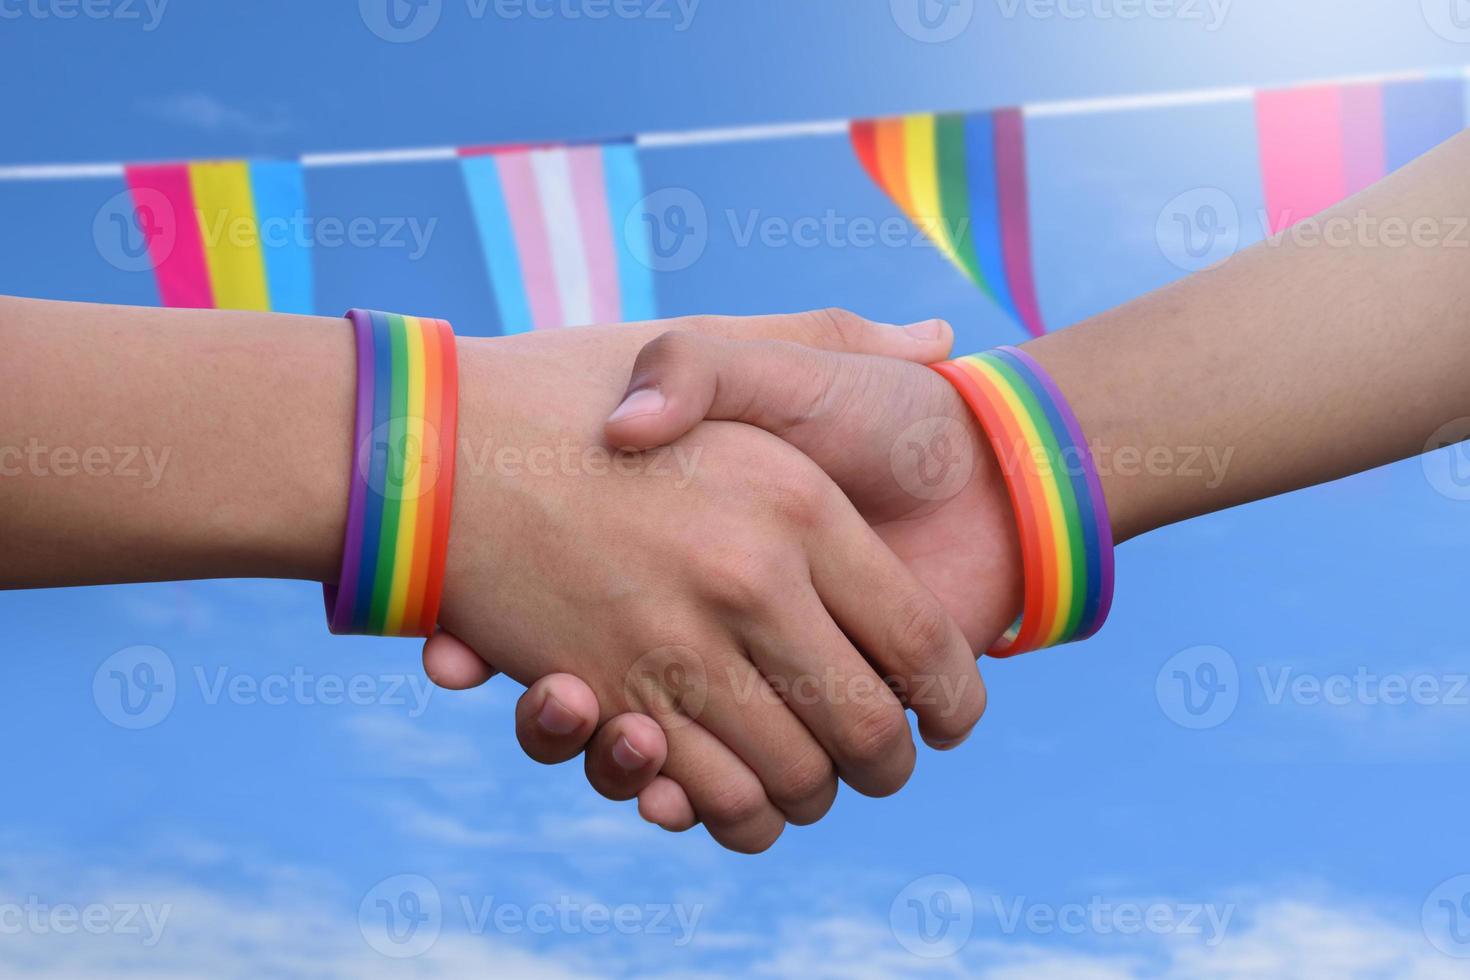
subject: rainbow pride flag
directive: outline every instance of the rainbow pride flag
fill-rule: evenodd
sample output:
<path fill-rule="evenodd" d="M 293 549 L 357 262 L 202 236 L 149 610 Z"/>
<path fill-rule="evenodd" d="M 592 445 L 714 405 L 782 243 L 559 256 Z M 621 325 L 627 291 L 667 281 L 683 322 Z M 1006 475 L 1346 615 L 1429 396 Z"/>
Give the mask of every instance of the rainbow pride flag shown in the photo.
<path fill-rule="evenodd" d="M 1466 88 L 1462 78 L 1427 78 L 1383 83 L 1307 86 L 1258 92 L 1255 101 L 1261 166 L 1270 233 L 1275 234 L 1352 196 L 1449 139 L 1466 126 Z"/>
<path fill-rule="evenodd" d="M 162 303 L 169 307 L 240 309 L 300 313 L 314 313 L 312 258 L 303 232 L 306 210 L 302 165 L 293 161 L 211 161 L 176 164 L 126 166 L 125 179 L 131 192 L 135 218 L 146 240 Z"/>
<path fill-rule="evenodd" d="M 925 114 L 852 122 L 849 132 L 857 157 L 870 176 L 938 247 L 968 277 L 1035 337 L 1045 332 L 1034 285 L 1023 116 L 1017 108 L 974 114 Z"/>
<path fill-rule="evenodd" d="M 594 145 L 461 148 L 461 167 L 505 334 L 575 325 L 649 320 L 657 316 L 648 231 L 643 221 L 631 218 L 644 195 L 637 150 L 630 142 Z"/>

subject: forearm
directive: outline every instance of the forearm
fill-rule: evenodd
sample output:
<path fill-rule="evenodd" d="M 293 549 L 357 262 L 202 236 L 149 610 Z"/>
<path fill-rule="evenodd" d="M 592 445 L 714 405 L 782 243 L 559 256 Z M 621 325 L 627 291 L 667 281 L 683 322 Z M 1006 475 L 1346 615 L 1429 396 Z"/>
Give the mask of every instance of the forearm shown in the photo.
<path fill-rule="evenodd" d="M 335 578 L 343 534 L 354 393 L 354 339 L 345 320 L 260 313 L 152 309 L 0 298 L 0 542 L 0 587 L 29 587 L 211 577 Z"/>
<path fill-rule="evenodd" d="M 1066 392 L 1092 445 L 1119 540 L 1192 516 L 1337 478 L 1422 452 L 1427 439 L 1443 424 L 1470 412 L 1470 258 L 1463 222 L 1470 214 L 1470 136 L 1462 136 L 1322 218 L 1339 218 L 1338 228 L 1372 229 L 1347 241 L 1299 241 L 1291 234 L 1248 250 L 1223 265 L 1027 346 Z M 1438 243 L 1395 242 L 1388 219 L 1432 222 Z"/>

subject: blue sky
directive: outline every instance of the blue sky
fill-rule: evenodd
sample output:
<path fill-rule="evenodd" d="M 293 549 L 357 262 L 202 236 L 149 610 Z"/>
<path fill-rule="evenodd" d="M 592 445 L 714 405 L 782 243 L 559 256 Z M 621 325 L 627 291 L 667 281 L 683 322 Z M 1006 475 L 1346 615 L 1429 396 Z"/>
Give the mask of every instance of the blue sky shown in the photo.
<path fill-rule="evenodd" d="M 755 858 L 724 853 L 699 832 L 670 838 L 592 793 L 576 765 L 547 770 L 522 758 L 511 734 L 515 685 L 501 678 L 471 694 L 426 691 L 413 643 L 327 637 L 316 588 L 302 583 L 217 582 L 0 595 L 10 682 L 0 688 L 10 802 L 0 819 L 0 973 L 33 976 L 912 976 L 1046 977 L 1465 976 L 1470 937 L 1470 848 L 1463 834 L 1470 711 L 1463 605 L 1470 502 L 1444 453 L 1154 534 L 1119 551 L 1119 599 L 1109 628 L 1088 645 L 984 666 L 991 707 L 975 738 L 951 755 L 923 754 L 910 787 L 889 801 L 842 794 L 831 816 Z M 1449 4 L 1234 1 L 1215 24 L 1208 3 L 1163 5 L 1175 15 L 1127 19 L 1107 0 L 1069 3 L 1076 19 L 1001 0 L 975 0 L 970 23 L 951 41 L 928 44 L 905 33 L 906 4 L 767 1 L 625 4 L 638 17 L 591 19 L 594 0 L 558 0 L 549 19 L 461 0 L 440 0 L 438 25 L 419 42 L 389 43 L 369 29 L 382 3 L 100 3 L 101 17 L 60 18 L 58 0 L 0 0 L 2 163 L 150 159 L 620 135 L 635 131 L 828 118 L 1470 64 L 1470 47 L 1443 36 Z M 742 244 L 736 228 L 752 219 L 889 218 L 896 214 L 835 138 L 650 152 L 645 183 L 691 190 L 708 209 L 709 246 L 692 267 L 658 277 L 662 312 L 755 313 L 839 304 L 897 322 L 947 315 L 968 350 L 1020 338 L 931 248 Z M 1260 187 L 1248 104 L 1036 121 L 1028 129 L 1038 287 L 1047 320 L 1064 325 L 1181 276 L 1155 229 L 1172 200 L 1207 190 L 1237 209 L 1242 244 L 1259 237 Z M 358 305 L 437 312 L 468 334 L 493 330 L 492 304 L 459 175 L 451 165 L 312 171 L 307 192 L 316 215 L 416 220 L 431 232 L 422 251 L 384 246 L 317 250 L 319 311 Z M 92 244 L 92 220 L 121 182 L 0 184 L 0 291 L 57 298 L 156 303 L 151 278 L 111 266 Z M 130 716 L 112 686 L 142 664 L 172 700 Z M 1178 684 L 1179 675 L 1223 683 L 1214 703 Z M 1435 692 L 1394 705 L 1391 676 Z M 386 936 L 382 902 L 421 931 Z M 94 913 L 98 929 L 66 929 L 65 908 Z M 1132 912 L 1156 916 L 1158 928 L 1128 928 Z M 1313 681 L 1350 696 L 1314 698 Z"/>

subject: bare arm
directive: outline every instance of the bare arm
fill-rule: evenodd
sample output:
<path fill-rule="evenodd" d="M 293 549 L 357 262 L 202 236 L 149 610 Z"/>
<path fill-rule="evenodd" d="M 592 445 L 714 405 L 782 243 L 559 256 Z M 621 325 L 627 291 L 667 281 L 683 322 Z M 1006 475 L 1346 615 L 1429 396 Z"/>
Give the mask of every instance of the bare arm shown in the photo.
<path fill-rule="evenodd" d="M 0 587 L 27 587 L 230 576 L 334 580 L 343 536 L 354 385 L 352 332 L 344 320 L 256 313 L 150 309 L 0 298 L 0 541 Z"/>
<path fill-rule="evenodd" d="M 1198 275 L 1026 346 L 1067 393 L 1096 456 L 1119 540 L 1178 520 L 1340 477 L 1420 453 L 1439 426 L 1470 413 L 1470 189 L 1470 134 L 1464 134 L 1374 187 L 1303 226 L 1303 235 L 1283 234 Z M 1151 450 L 1178 458 L 1185 447 L 1203 447 L 1228 464 L 1194 478 L 1134 461 Z"/>

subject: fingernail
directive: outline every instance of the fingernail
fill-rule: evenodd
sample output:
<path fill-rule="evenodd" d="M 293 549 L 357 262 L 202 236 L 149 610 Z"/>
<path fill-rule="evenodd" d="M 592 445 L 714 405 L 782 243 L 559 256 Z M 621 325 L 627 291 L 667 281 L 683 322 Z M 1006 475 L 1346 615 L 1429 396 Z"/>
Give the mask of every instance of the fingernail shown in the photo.
<path fill-rule="evenodd" d="M 582 720 L 552 695 L 548 694 L 537 716 L 537 724 L 548 732 L 558 735 L 567 735 L 577 730 Z"/>
<path fill-rule="evenodd" d="M 932 748 L 941 751 L 947 751 L 956 748 L 968 740 L 974 728 L 957 737 L 949 740 L 934 740 L 929 742 Z"/>
<path fill-rule="evenodd" d="M 942 334 L 941 322 L 937 318 L 924 321 L 903 327 L 904 332 L 916 340 L 934 340 L 940 338 Z"/>
<path fill-rule="evenodd" d="M 617 422 L 639 416 L 657 414 L 663 411 L 667 401 L 662 392 L 655 388 L 643 388 L 628 394 L 622 402 L 608 418 L 608 422 Z"/>
<path fill-rule="evenodd" d="M 626 737 L 622 736 L 617 741 L 612 750 L 613 760 L 622 768 L 630 772 L 635 771 L 643 767 L 648 761 L 646 757 L 636 749 Z"/>

